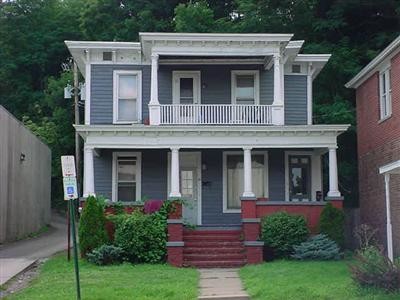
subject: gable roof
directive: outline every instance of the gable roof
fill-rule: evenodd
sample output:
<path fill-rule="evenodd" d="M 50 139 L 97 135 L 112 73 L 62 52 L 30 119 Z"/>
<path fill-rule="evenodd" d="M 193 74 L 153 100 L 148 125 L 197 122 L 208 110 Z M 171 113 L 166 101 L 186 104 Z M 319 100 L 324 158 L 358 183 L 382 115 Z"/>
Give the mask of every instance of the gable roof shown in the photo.
<path fill-rule="evenodd" d="M 350 88 L 356 88 L 358 87 L 380 68 L 381 64 L 384 63 L 387 58 L 390 58 L 396 54 L 400 51 L 400 35 L 382 51 L 366 66 L 356 75 L 348 82 L 345 85 L 345 87 Z"/>

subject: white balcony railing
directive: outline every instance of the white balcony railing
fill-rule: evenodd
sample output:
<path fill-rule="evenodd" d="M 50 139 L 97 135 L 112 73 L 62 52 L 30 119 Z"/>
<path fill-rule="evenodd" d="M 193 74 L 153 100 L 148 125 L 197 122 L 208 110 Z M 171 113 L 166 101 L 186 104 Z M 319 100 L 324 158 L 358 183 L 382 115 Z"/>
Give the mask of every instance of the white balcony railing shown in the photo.
<path fill-rule="evenodd" d="M 160 124 L 163 125 L 270 125 L 274 124 L 273 119 L 273 110 L 276 108 L 272 105 L 235 105 L 213 104 L 187 105 L 185 104 L 174 104 L 170 105 L 160 105 Z"/>

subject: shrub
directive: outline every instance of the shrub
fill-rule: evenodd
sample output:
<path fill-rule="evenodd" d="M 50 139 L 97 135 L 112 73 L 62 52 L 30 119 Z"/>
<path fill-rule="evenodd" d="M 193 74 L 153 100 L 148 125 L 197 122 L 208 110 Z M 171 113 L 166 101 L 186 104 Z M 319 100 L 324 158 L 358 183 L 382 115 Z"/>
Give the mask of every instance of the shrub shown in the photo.
<path fill-rule="evenodd" d="M 345 220 L 344 212 L 340 209 L 333 207 L 331 203 L 328 203 L 324 208 L 321 214 L 319 225 L 320 229 L 320 232 L 325 234 L 331 239 L 335 241 L 340 247 L 344 247 L 344 218 Z"/>
<path fill-rule="evenodd" d="M 87 260 L 92 263 L 98 265 L 102 265 L 119 264 L 123 262 L 123 250 L 119 247 L 117 247 L 113 245 L 102 245 L 91 252 L 87 254 Z"/>
<path fill-rule="evenodd" d="M 304 216 L 294 215 L 290 215 L 285 212 L 280 212 L 264 217 L 262 220 L 262 239 L 266 245 L 272 248 L 274 252 L 274 255 L 280 257 L 289 255 L 293 251 L 293 246 L 305 241 L 308 235 L 308 230 Z"/>
<path fill-rule="evenodd" d="M 378 230 L 373 228 L 367 224 L 361 224 L 361 225 L 357 227 L 354 231 L 354 235 L 358 242 L 359 246 L 360 249 L 366 248 L 370 246 L 378 246 L 378 242 L 377 237 Z"/>
<path fill-rule="evenodd" d="M 381 250 L 374 246 L 369 246 L 357 252 L 354 263 L 350 265 L 350 269 L 353 280 L 361 286 L 368 287 L 376 287 L 384 289 L 390 292 L 400 290 L 400 262 L 392 262 L 385 256 Z"/>
<path fill-rule="evenodd" d="M 310 238 L 306 241 L 297 246 L 293 246 L 294 254 L 290 256 L 295 259 L 302 260 L 336 260 L 340 258 L 339 248 L 336 242 L 330 239 L 324 234 L 319 234 Z"/>
<path fill-rule="evenodd" d="M 105 227 L 105 219 L 104 210 L 102 206 L 97 199 L 93 196 L 89 196 L 86 201 L 85 205 L 82 212 L 79 224 L 79 245 L 82 258 L 85 257 L 87 253 L 100 246 L 108 242 L 108 238 Z"/>
<path fill-rule="evenodd" d="M 166 221 L 166 215 L 159 212 L 152 214 L 144 214 L 140 212 L 134 212 L 130 215 L 117 226 L 115 233 L 115 244 L 123 249 L 128 260 L 132 262 L 156 263 L 161 261 L 165 258 L 166 252 L 166 247 L 167 235 L 166 230 L 167 226 Z"/>

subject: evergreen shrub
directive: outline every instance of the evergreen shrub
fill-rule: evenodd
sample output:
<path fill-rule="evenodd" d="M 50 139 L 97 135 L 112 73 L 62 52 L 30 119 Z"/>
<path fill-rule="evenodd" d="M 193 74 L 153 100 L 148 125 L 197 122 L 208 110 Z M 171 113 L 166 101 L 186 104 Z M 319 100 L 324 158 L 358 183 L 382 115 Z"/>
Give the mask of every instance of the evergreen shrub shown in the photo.
<path fill-rule="evenodd" d="M 87 260 L 92 263 L 98 265 L 104 265 L 119 264 L 123 262 L 124 254 L 122 249 L 113 245 L 103 245 L 86 254 Z"/>
<path fill-rule="evenodd" d="M 324 234 L 318 234 L 318 235 L 311 237 L 306 241 L 298 245 L 293 246 L 294 252 L 291 257 L 298 260 L 338 260 L 340 257 L 340 250 L 336 242 L 330 239 Z"/>
<path fill-rule="evenodd" d="M 305 218 L 299 215 L 291 215 L 285 212 L 280 212 L 263 217 L 261 225 L 262 227 L 262 239 L 265 243 L 265 245 L 273 249 L 274 255 L 276 257 L 288 257 L 292 252 L 293 246 L 299 244 L 307 239 L 309 233 Z"/>
<path fill-rule="evenodd" d="M 331 203 L 328 203 L 324 208 L 321 214 L 319 223 L 320 233 L 326 234 L 329 238 L 335 241 L 340 247 L 344 247 L 344 225 L 345 217 L 344 212 L 340 209 L 333 207 Z"/>

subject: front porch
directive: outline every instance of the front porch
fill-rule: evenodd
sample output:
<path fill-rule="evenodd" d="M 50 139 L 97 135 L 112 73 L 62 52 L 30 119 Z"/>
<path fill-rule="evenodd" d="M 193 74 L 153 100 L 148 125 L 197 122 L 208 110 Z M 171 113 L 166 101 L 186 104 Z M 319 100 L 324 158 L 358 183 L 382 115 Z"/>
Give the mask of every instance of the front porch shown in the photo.
<path fill-rule="evenodd" d="M 348 127 L 344 125 L 228 127 L 195 127 L 185 126 L 172 128 L 156 126 L 75 126 L 85 140 L 84 165 L 84 196 L 92 194 L 102 195 L 114 201 L 140 201 L 146 199 L 184 199 L 183 214 L 174 219 L 169 220 L 169 241 L 167 245 L 170 264 L 183 265 L 185 243 L 184 224 L 190 224 L 208 230 L 222 227 L 226 229 L 239 227 L 243 238 L 232 243 L 242 242 L 246 256 L 245 263 L 256 263 L 261 261 L 263 244 L 259 241 L 260 229 L 260 218 L 277 211 L 286 211 L 290 213 L 303 214 L 306 218 L 311 231 L 315 230 L 319 220 L 320 213 L 326 203 L 323 195 L 327 196 L 326 200 L 333 201 L 335 206 L 341 207 L 342 198 L 338 188 L 338 181 L 336 151 L 336 137 Z M 327 154 L 329 165 L 328 189 L 324 191 L 322 180 L 322 157 Z"/>

